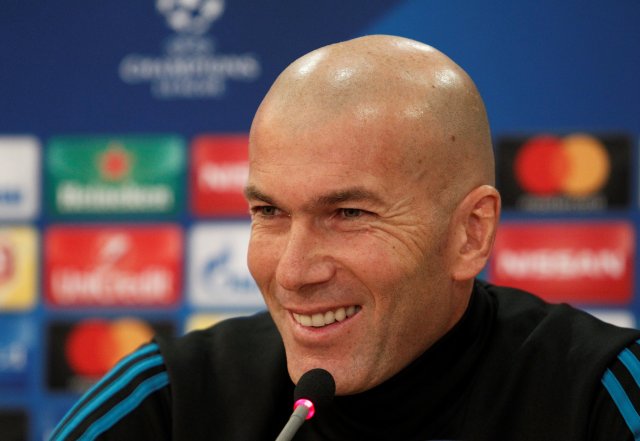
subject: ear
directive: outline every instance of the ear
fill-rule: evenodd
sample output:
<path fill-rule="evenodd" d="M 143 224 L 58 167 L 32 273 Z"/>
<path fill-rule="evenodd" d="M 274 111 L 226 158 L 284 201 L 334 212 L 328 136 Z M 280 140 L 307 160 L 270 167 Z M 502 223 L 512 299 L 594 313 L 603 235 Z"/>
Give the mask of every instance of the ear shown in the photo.
<path fill-rule="evenodd" d="M 499 193 L 493 186 L 483 185 L 474 189 L 463 199 L 454 212 L 452 230 L 453 234 L 452 241 L 453 247 L 450 248 L 454 254 L 452 259 L 451 272 L 452 278 L 457 281 L 470 280 L 479 274 L 487 262 L 493 246 L 500 213 L 501 202 Z"/>

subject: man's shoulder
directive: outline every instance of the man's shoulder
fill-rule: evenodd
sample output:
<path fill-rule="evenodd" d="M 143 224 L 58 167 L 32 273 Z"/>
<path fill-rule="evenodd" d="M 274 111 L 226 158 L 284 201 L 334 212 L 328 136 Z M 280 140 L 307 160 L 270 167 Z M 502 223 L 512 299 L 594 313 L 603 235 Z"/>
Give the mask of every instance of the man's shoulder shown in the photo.
<path fill-rule="evenodd" d="M 60 422 L 49 438 L 53 441 L 84 439 L 123 440 L 147 440 L 151 439 L 160 441 L 168 438 L 170 430 L 170 410 L 171 400 L 168 387 L 169 379 L 157 344 L 152 343 L 143 346 L 124 358 L 90 389 L 80 399 Z"/>
<path fill-rule="evenodd" d="M 564 304 L 551 304 L 529 293 L 516 289 L 496 286 L 479 282 L 476 288 L 478 294 L 492 304 L 491 328 L 485 343 L 482 360 L 477 366 L 476 382 L 471 397 L 471 407 L 481 409 L 488 395 L 492 397 L 492 406 L 487 413 L 479 410 L 470 425 L 475 429 L 480 423 L 487 434 L 502 433 L 511 435 L 502 439 L 519 439 L 525 429 L 530 434 L 525 439 L 586 439 L 588 424 L 597 395 L 602 390 L 602 376 L 622 351 L 640 337 L 639 330 L 620 328 L 603 322 L 585 312 Z M 611 406 L 607 403 L 607 412 Z"/>
<path fill-rule="evenodd" d="M 167 339 L 157 338 L 169 377 L 174 411 L 173 420 L 173 429 L 176 439 L 214 439 L 221 434 L 248 430 L 243 415 L 256 414 L 251 417 L 251 423 L 259 433 L 259 428 L 269 424 L 267 417 L 270 413 L 267 409 L 275 402 L 286 402 L 292 393 L 293 387 L 287 373 L 283 343 L 275 326 L 268 314 L 262 313 L 253 316 L 226 320 L 206 329 L 191 332 L 177 339 Z M 243 439 L 252 439 L 239 435 Z M 245 398 L 253 397 L 252 401 Z"/>
<path fill-rule="evenodd" d="M 194 384 L 207 385 L 217 389 L 232 382 L 243 384 L 247 378 L 269 380 L 287 370 L 282 340 L 270 316 L 266 313 L 260 313 L 249 317 L 241 317 L 224 320 L 206 329 L 194 331 L 175 339 L 157 339 L 172 385 L 184 384 L 184 387 L 189 388 Z"/>
<path fill-rule="evenodd" d="M 621 349 L 640 337 L 640 330 L 618 327 L 602 321 L 590 314 L 567 304 L 555 304 L 549 303 L 531 293 L 518 289 L 493 285 L 485 282 L 479 282 L 479 288 L 487 293 L 496 306 L 496 315 L 495 322 L 496 332 L 515 345 L 531 347 L 537 350 L 553 351 L 574 357 L 609 360 L 613 359 Z"/>

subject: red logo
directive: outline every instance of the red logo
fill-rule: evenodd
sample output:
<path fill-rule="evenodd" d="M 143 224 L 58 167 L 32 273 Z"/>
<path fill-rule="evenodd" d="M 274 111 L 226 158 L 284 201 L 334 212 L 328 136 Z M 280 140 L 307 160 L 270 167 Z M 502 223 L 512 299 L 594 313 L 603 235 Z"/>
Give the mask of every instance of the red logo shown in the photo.
<path fill-rule="evenodd" d="M 531 194 L 539 196 L 551 196 L 561 194 L 573 197 L 583 197 L 600 191 L 608 181 L 611 167 L 609 156 L 603 143 L 595 137 L 585 134 L 575 134 L 562 138 L 548 135 L 538 136 L 530 139 L 520 149 L 515 159 L 515 176 L 522 189 Z"/>
<path fill-rule="evenodd" d="M 119 144 L 113 144 L 100 156 L 100 162 L 99 169 L 102 175 L 106 180 L 115 181 L 119 181 L 128 175 L 131 169 L 131 160 L 129 152 L 127 152 L 123 146 Z"/>
<path fill-rule="evenodd" d="M 190 178 L 192 198 L 192 210 L 196 216 L 248 216 L 248 206 L 243 194 L 248 174 L 248 135 L 228 135 L 226 136 L 201 136 L 193 140 Z"/>
<path fill-rule="evenodd" d="M 182 233 L 179 227 L 167 225 L 163 226 L 110 227 L 84 226 L 80 227 L 64 226 L 51 227 L 47 232 L 45 239 L 45 297 L 50 304 L 58 306 L 170 306 L 178 300 L 182 278 Z"/>
<path fill-rule="evenodd" d="M 13 279 L 15 275 L 15 255 L 13 247 L 9 244 L 0 242 L 0 285 L 1 285 Z"/>
<path fill-rule="evenodd" d="M 68 365 L 74 374 L 95 379 L 101 377 L 109 370 L 122 358 L 135 350 L 141 345 L 150 341 L 155 333 L 152 327 L 142 320 L 135 318 L 122 318 L 112 321 L 108 321 L 104 319 L 94 318 L 77 323 L 70 331 L 65 342 L 65 357 Z"/>
<path fill-rule="evenodd" d="M 150 342 L 153 336 L 171 337 L 175 335 L 174 324 L 168 321 L 147 321 L 137 317 L 91 317 L 76 321 L 54 321 L 49 323 L 45 333 L 47 353 L 45 362 L 47 385 L 50 390 L 83 393 L 101 377 L 114 367 L 117 362 L 143 345 Z"/>
<path fill-rule="evenodd" d="M 491 280 L 497 284 L 515 287 L 530 291 L 552 302 L 568 302 L 586 304 L 620 304 L 630 302 L 633 290 L 633 262 L 635 251 L 635 235 L 632 226 L 625 222 L 591 224 L 581 223 L 533 224 L 517 224 L 503 225 L 499 231 L 490 265 Z"/>

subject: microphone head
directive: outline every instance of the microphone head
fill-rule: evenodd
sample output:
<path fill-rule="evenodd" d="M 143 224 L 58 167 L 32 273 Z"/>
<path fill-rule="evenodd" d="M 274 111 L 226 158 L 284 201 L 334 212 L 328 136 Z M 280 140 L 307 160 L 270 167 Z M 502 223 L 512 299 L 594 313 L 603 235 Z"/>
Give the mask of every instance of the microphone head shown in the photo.
<path fill-rule="evenodd" d="M 331 374 L 326 370 L 319 368 L 315 368 L 304 373 L 300 378 L 294 390 L 294 402 L 305 399 L 311 401 L 316 408 L 321 408 L 330 404 L 335 395 L 335 382 Z"/>

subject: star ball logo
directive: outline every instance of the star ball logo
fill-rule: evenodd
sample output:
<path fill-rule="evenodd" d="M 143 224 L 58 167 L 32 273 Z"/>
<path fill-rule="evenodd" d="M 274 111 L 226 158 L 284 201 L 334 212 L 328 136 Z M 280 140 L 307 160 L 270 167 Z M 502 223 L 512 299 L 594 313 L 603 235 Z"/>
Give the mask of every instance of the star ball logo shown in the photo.
<path fill-rule="evenodd" d="M 189 33 L 201 35 L 208 31 L 211 23 L 220 17 L 224 10 L 224 0 L 156 0 L 156 6 L 157 10 L 164 15 L 168 26 L 178 33 Z"/>
<path fill-rule="evenodd" d="M 223 53 L 218 50 L 218 42 L 206 35 L 213 23 L 222 17 L 225 7 L 224 0 L 157 0 L 155 4 L 157 12 L 163 16 L 167 25 L 174 33 L 164 42 L 164 53 L 158 55 L 150 54 L 130 53 L 123 58 L 119 66 L 119 77 L 125 83 L 131 85 L 149 84 L 153 96 L 158 99 L 208 99 L 219 98 L 226 94 L 229 81 L 253 82 L 260 76 L 262 68 L 257 56 L 251 52 L 241 53 Z"/>
<path fill-rule="evenodd" d="M 564 136 L 543 134 L 530 137 L 507 137 L 498 141 L 497 169 L 498 185 L 503 197 L 504 206 L 530 212 L 549 211 L 593 211 L 604 210 L 611 207 L 623 207 L 629 205 L 629 194 L 631 142 L 626 136 L 599 136 L 583 133 L 573 133 Z"/>

